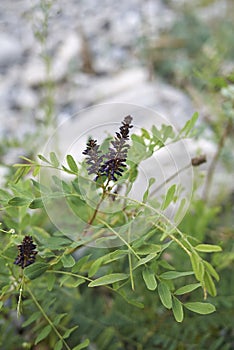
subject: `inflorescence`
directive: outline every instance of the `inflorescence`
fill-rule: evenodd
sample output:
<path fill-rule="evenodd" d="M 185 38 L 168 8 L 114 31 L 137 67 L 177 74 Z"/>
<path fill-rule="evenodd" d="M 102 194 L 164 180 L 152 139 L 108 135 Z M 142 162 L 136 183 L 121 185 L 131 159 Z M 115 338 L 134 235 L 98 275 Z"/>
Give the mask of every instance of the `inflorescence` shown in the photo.
<path fill-rule="evenodd" d="M 22 269 L 34 263 L 36 258 L 37 251 L 35 251 L 36 247 L 36 246 L 33 242 L 33 240 L 31 236 L 25 236 L 21 244 L 19 245 L 18 246 L 18 255 L 16 259 L 15 260 L 14 264 L 18 265 L 22 267 Z"/>
<path fill-rule="evenodd" d="M 117 181 L 117 175 L 121 176 L 126 166 L 127 154 L 130 146 L 127 142 L 129 139 L 129 132 L 133 125 L 131 125 L 132 117 L 129 115 L 125 117 L 123 122 L 113 141 L 111 141 L 111 145 L 108 150 L 108 153 L 102 154 L 97 143 L 97 140 L 90 139 L 87 144 L 87 147 L 83 154 L 87 155 L 86 162 L 88 165 L 88 174 L 96 174 L 95 181 L 100 177 L 105 176 L 109 180 Z"/>

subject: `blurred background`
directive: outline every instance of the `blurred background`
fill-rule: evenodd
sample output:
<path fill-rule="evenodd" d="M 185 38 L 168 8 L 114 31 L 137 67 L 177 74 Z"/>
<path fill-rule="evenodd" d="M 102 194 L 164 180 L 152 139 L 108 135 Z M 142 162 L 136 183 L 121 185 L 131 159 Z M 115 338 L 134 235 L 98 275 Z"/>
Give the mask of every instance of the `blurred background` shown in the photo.
<path fill-rule="evenodd" d="M 165 115 L 175 126 L 180 127 L 195 111 L 199 111 L 201 132 L 205 132 L 204 140 L 202 145 L 211 155 L 215 153 L 218 129 L 223 127 L 224 117 L 222 102 L 228 98 L 229 112 L 233 102 L 233 74 L 234 61 L 233 21 L 234 13 L 232 0 L 197 0 L 191 1 L 171 0 L 130 0 L 126 1 L 68 0 L 8 1 L 1 0 L 0 8 L 0 163 L 11 164 L 19 154 L 33 152 L 59 123 L 75 115 L 84 108 L 100 103 L 115 102 L 133 103 L 152 108 Z M 226 154 L 227 162 L 230 155 Z"/>
<path fill-rule="evenodd" d="M 221 259 L 217 254 L 213 262 L 223 276 L 219 286 L 216 302 L 220 312 L 206 318 L 189 317 L 182 332 L 178 325 L 169 321 L 168 315 L 164 313 L 152 329 L 157 333 L 158 349 L 192 349 L 232 350 L 234 345 L 234 333 L 232 323 L 234 298 L 233 293 L 233 209 L 234 195 L 233 172 L 234 70 L 234 0 L 117 0 L 52 0 L 21 0 L 13 1 L 1 0 L 0 5 L 0 184 L 4 187 L 8 177 L 13 171 L 11 166 L 20 156 L 35 157 L 37 151 L 57 126 L 72 117 L 79 126 L 79 113 L 82 109 L 101 103 L 120 102 L 137 104 L 157 110 L 179 128 L 198 110 L 199 116 L 198 131 L 192 145 L 194 155 L 206 155 L 208 163 L 201 165 L 199 175 L 195 173 L 196 182 L 195 188 L 202 184 L 201 196 L 192 206 L 193 219 L 186 217 L 181 227 L 202 239 L 217 244 L 221 243 L 225 251 Z M 147 321 L 141 310 L 135 317 L 129 330 L 127 320 L 121 320 L 123 327 L 122 333 L 132 334 L 137 319 L 143 330 Z M 85 302 L 85 295 L 79 306 L 80 316 L 90 312 L 93 306 Z M 92 338 L 92 322 L 86 324 Z M 186 345 L 189 336 L 193 345 Z M 145 343 L 146 349 L 148 342 L 147 333 Z M 212 203 L 208 209 L 207 203 Z"/>

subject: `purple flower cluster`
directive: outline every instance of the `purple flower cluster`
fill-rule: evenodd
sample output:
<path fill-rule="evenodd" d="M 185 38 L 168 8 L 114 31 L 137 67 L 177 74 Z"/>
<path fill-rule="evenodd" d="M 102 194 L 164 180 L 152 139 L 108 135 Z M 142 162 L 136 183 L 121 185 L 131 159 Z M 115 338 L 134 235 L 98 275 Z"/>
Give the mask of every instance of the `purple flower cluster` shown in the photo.
<path fill-rule="evenodd" d="M 36 250 L 35 252 L 36 246 L 33 242 L 33 240 L 31 236 L 25 236 L 21 244 L 19 245 L 18 246 L 18 255 L 16 259 L 15 260 L 14 264 L 21 266 L 23 268 L 27 267 L 29 265 L 34 264 L 37 252 Z"/>
<path fill-rule="evenodd" d="M 87 144 L 87 147 L 83 154 L 87 155 L 86 163 L 88 164 L 88 174 L 99 174 L 99 170 L 101 166 L 104 157 L 105 156 L 101 155 L 101 151 L 99 149 L 99 145 L 97 145 L 97 140 L 90 139 Z"/>
<path fill-rule="evenodd" d="M 104 176 L 110 180 L 117 181 L 117 176 L 121 176 L 126 166 L 125 162 L 126 162 L 128 150 L 130 146 L 127 142 L 129 139 L 129 132 L 133 125 L 131 125 L 132 118 L 130 115 L 125 117 L 123 122 L 113 141 L 111 141 L 111 145 L 109 148 L 108 153 L 102 155 L 96 140 L 92 139 L 88 141 L 86 150 L 82 153 L 87 155 L 86 163 L 89 165 L 88 170 L 88 174 L 96 174 L 95 182 L 99 177 Z"/>

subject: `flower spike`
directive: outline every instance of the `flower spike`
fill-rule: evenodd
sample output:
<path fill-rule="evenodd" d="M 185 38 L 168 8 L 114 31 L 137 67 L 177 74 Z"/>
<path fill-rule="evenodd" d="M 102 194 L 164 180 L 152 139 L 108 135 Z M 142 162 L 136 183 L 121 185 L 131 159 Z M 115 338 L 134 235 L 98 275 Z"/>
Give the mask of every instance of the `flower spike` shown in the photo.
<path fill-rule="evenodd" d="M 19 266 L 23 269 L 28 266 L 34 263 L 35 262 L 36 254 L 39 252 L 35 251 L 36 246 L 33 242 L 33 240 L 31 236 L 25 236 L 21 244 L 19 245 L 18 246 L 18 255 L 14 262 L 14 264 L 18 265 Z"/>

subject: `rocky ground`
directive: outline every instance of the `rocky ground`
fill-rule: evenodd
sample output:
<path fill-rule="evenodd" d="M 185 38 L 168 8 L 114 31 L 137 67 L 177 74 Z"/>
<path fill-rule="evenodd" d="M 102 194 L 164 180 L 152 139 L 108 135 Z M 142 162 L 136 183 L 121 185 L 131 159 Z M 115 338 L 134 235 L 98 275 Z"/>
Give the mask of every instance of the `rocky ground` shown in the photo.
<path fill-rule="evenodd" d="M 44 91 L 44 85 L 48 78 L 48 72 L 45 61 L 41 56 L 47 54 L 50 66 L 50 78 L 52 82 L 56 108 L 54 118 L 60 118 L 64 115 L 71 115 L 88 106 L 114 98 L 128 102 L 141 104 L 171 113 L 174 105 L 174 115 L 190 115 L 192 107 L 189 103 L 188 98 L 179 91 L 158 81 L 155 86 L 147 81 L 148 75 L 147 69 L 143 68 L 141 57 L 141 42 L 144 38 L 144 27 L 147 20 L 147 30 L 157 37 L 160 30 L 172 23 L 175 15 L 162 1 L 149 1 L 143 2 L 138 0 L 124 1 L 102 1 L 100 5 L 99 1 L 54 1 L 50 9 L 42 9 L 42 5 L 50 2 L 41 0 L 32 5 L 31 1 L 24 0 L 15 2 L 1 1 L 0 42 L 0 74 L 1 134 L 14 133 L 22 135 L 32 128 L 35 121 L 44 117 L 40 112 L 40 107 Z M 47 20 L 47 10 L 49 14 Z"/>

